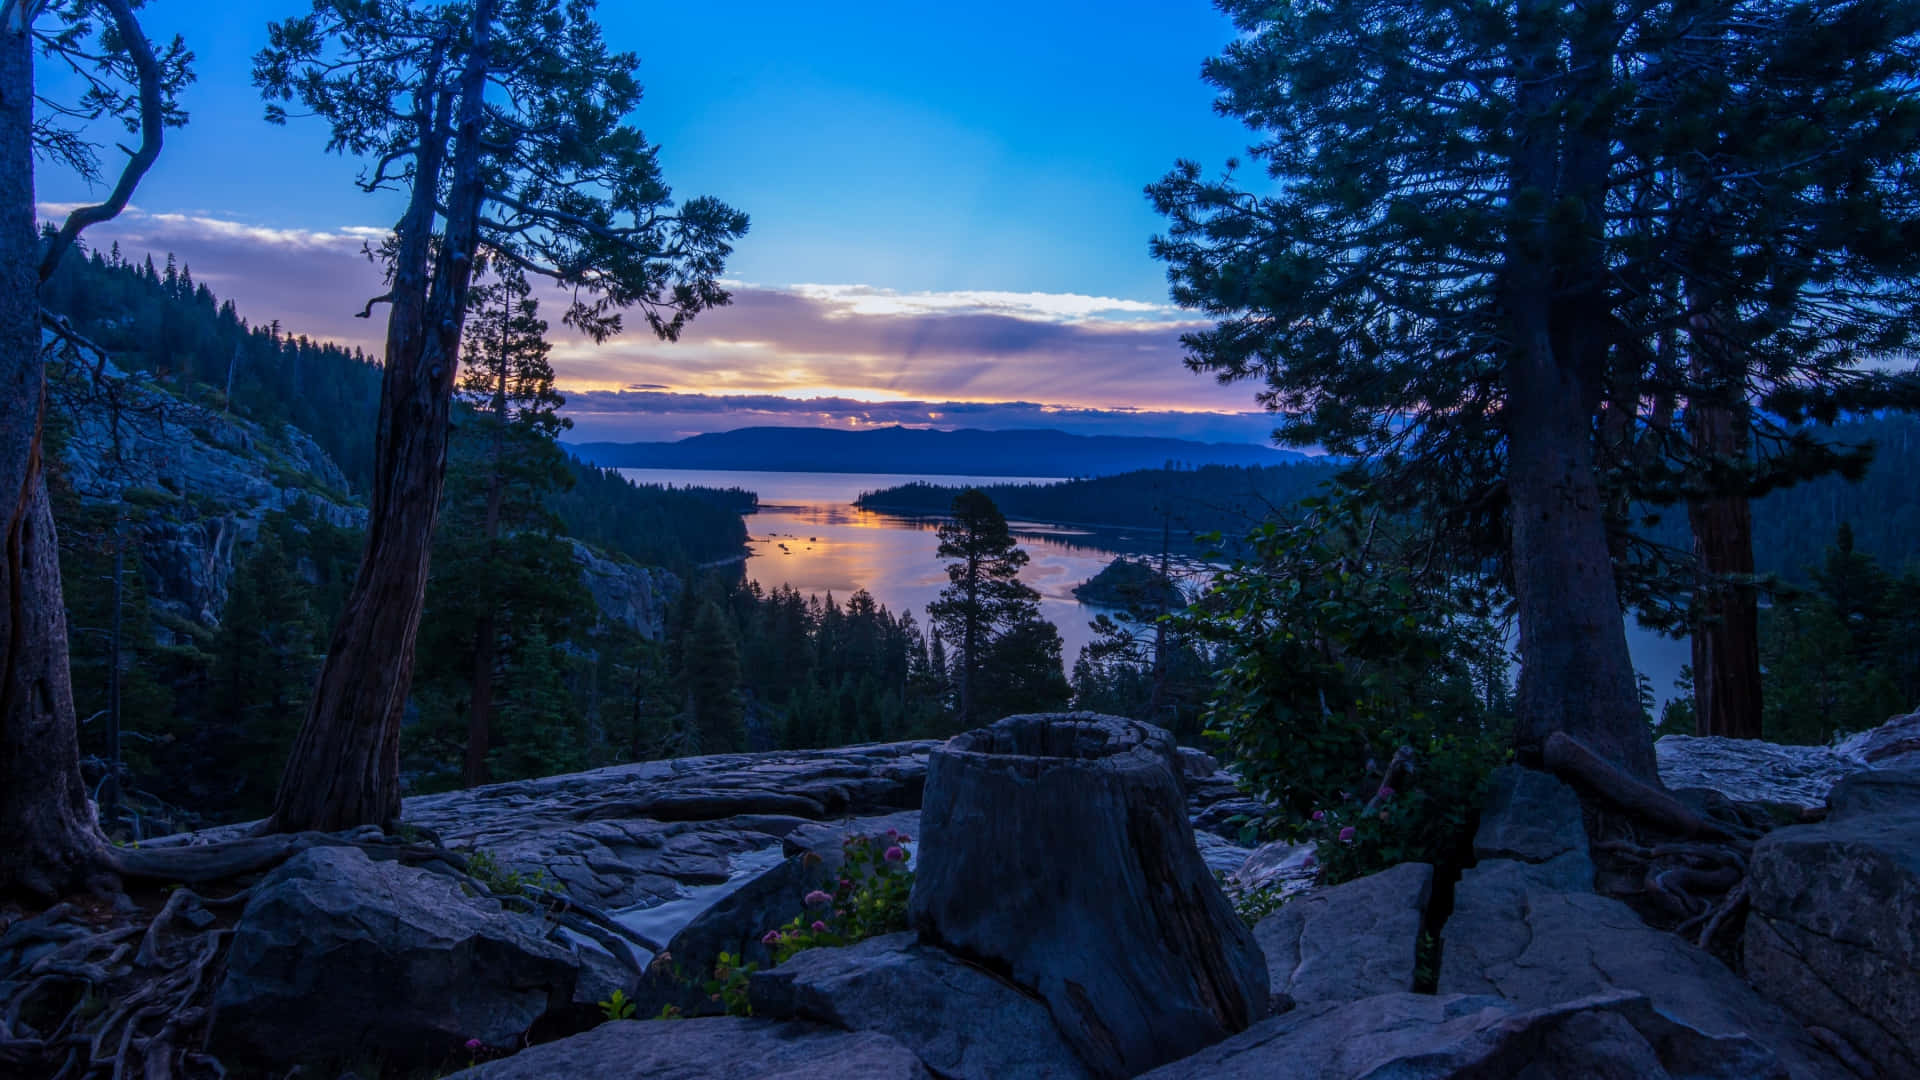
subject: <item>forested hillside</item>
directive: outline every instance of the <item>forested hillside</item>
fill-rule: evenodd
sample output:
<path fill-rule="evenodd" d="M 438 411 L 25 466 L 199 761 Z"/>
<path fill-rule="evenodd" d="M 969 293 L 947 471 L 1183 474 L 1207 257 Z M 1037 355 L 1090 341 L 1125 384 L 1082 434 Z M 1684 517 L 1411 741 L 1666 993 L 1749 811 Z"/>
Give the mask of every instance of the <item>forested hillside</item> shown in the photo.
<path fill-rule="evenodd" d="M 380 367 L 362 354 L 253 325 L 175 261 L 125 260 L 117 250 L 67 260 L 46 289 L 51 309 L 110 357 L 104 380 L 91 377 L 99 355 L 73 352 L 55 369 L 49 427 L 51 485 L 61 536 L 75 690 L 91 777 L 124 783 L 126 812 L 185 821 L 253 816 L 266 811 L 362 548 Z M 563 428 L 548 373 L 531 428 L 498 470 L 485 386 L 462 399 L 450 456 L 449 503 L 439 532 L 404 751 L 414 786 L 435 787 L 459 776 L 476 675 L 475 598 L 499 601 L 493 773 L 503 779 L 620 760 L 632 743 L 605 725 L 632 715 L 634 682 L 680 666 L 662 651 L 681 581 L 698 566 L 740 558 L 752 492 L 646 487 L 564 455 L 553 437 Z M 496 491 L 506 529 L 489 542 L 478 524 Z M 541 381 L 516 380 L 516 396 Z"/>
<path fill-rule="evenodd" d="M 1275 509 L 1287 507 L 1312 494 L 1338 471 L 1332 463 L 1307 460 L 1292 464 L 1262 467 L 1213 465 L 1192 469 L 1151 469 L 1055 483 L 996 484 L 981 488 L 1009 519 L 1061 524 L 1171 530 L 1178 541 L 1213 532 L 1236 538 Z M 906 514 L 943 515 L 961 488 L 916 482 L 861 494 L 855 503 L 863 509 Z"/>

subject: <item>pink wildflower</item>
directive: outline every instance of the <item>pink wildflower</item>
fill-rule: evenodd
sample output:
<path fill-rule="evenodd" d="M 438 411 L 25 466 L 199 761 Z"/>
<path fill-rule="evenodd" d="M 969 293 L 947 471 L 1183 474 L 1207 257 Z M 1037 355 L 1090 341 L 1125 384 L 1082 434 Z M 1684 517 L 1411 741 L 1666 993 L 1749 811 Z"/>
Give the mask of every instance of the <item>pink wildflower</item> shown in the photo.
<path fill-rule="evenodd" d="M 911 841 L 911 837 L 907 833 L 902 833 L 897 836 L 898 843 L 905 844 Z"/>
<path fill-rule="evenodd" d="M 811 925 L 811 929 L 816 933 L 825 933 L 829 927 L 824 921 L 816 920 Z"/>
<path fill-rule="evenodd" d="M 891 828 L 886 831 L 885 835 L 890 839 L 898 838 L 899 834 L 897 830 Z"/>
<path fill-rule="evenodd" d="M 820 890 L 813 890 L 804 896 L 804 904 L 809 907 L 817 907 L 831 902 L 833 898 L 830 894 Z"/>
<path fill-rule="evenodd" d="M 476 1038 L 471 1038 L 465 1042 L 465 1048 L 471 1052 L 476 1052 L 484 1048 L 483 1042 Z"/>
<path fill-rule="evenodd" d="M 1310 867 L 1316 865 L 1316 856 L 1312 853 L 1308 853 L 1304 858 L 1302 862 L 1302 866 Z"/>
<path fill-rule="evenodd" d="M 886 849 L 883 856 L 886 861 L 891 862 L 900 862 L 906 857 L 901 847 L 895 845 Z"/>
<path fill-rule="evenodd" d="M 1354 826 L 1346 826 L 1341 829 L 1338 835 L 1338 839 L 1343 843 L 1353 843 L 1356 831 Z"/>
<path fill-rule="evenodd" d="M 1380 798 L 1390 798 L 1394 796 L 1395 792 L 1393 788 L 1384 785 L 1379 788 L 1377 793 Z"/>
<path fill-rule="evenodd" d="M 761 938 L 761 943 L 770 946 L 778 944 L 781 939 L 781 935 L 779 931 L 775 930 L 770 930 Z"/>
<path fill-rule="evenodd" d="M 1325 820 L 1326 815 L 1324 810 L 1315 810 L 1311 816 L 1311 820 L 1316 821 L 1316 822 Z"/>

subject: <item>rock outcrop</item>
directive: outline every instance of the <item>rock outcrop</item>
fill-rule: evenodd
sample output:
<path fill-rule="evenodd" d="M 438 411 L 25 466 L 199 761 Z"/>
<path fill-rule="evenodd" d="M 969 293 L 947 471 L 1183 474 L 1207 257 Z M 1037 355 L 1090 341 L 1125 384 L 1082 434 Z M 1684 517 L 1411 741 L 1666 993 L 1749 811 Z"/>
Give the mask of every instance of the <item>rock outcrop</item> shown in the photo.
<path fill-rule="evenodd" d="M 69 429 L 61 464 L 66 480 L 82 502 L 123 504 L 138 548 L 150 603 L 160 611 L 205 626 L 215 626 L 227 599 L 237 551 L 253 541 L 268 513 L 298 509 L 334 526 L 363 528 L 367 511 L 352 501 L 344 474 L 309 436 L 288 424 L 274 430 L 175 397 L 142 375 L 126 375 L 102 357 L 73 355 L 69 361 L 97 368 L 106 391 L 83 396 L 67 415 Z M 66 348 L 48 332 L 49 348 Z"/>
<path fill-rule="evenodd" d="M 580 569 L 582 580 L 602 617 L 638 633 L 649 640 L 659 641 L 663 635 L 666 609 L 682 587 L 677 576 L 661 568 L 641 566 L 609 557 L 578 541 L 568 538 L 567 542 Z"/>
<path fill-rule="evenodd" d="M 301 853 L 261 881 L 241 914 L 214 1003 L 213 1044 L 237 1059 L 282 1063 L 358 1059 L 374 1046 L 392 1062 L 437 1062 L 472 1038 L 496 1049 L 514 1047 L 538 1020 L 571 1008 L 582 962 L 576 955 L 549 941 L 533 919 L 509 914 L 496 901 L 469 896 L 456 879 L 392 862 L 373 862 L 357 847 L 322 847 Z"/>
<path fill-rule="evenodd" d="M 911 932 L 871 939 L 849 947 L 807 949 L 776 968 L 750 976 L 750 998 L 755 1016 L 814 1020 L 849 1031 L 878 1031 L 909 1047 L 937 1076 L 986 1080 L 1071 1080 L 1089 1075 L 1050 1018 L 1046 1006 L 1001 977 L 934 947 L 919 944 Z"/>
<path fill-rule="evenodd" d="M 1882 769 L 1920 769 L 1920 711 L 1910 714 L 1894 717 L 1878 727 L 1852 735 L 1840 741 L 1834 748 L 1840 755 L 1868 767 Z"/>
<path fill-rule="evenodd" d="M 1788 1074 L 1764 1047 L 1743 1036 L 1714 1037 L 1670 1021 L 1639 994 L 1612 993 L 1530 1009 L 1496 997 L 1393 993 L 1344 1004 L 1322 1002 L 1283 1013 L 1196 1055 L 1143 1075 L 1142 1080 L 1267 1080 L 1278 1077 L 1309 1077 L 1319 1080 L 1504 1080 L 1787 1080 Z"/>
<path fill-rule="evenodd" d="M 1476 836 L 1477 865 L 1465 871 L 1455 889 L 1453 912 L 1443 927 L 1439 993 L 1494 996 L 1523 1009 L 1545 1009 L 1586 997 L 1624 992 L 1643 995 L 1660 1014 L 1705 1036 L 1753 1038 L 1794 1078 L 1843 1080 L 1847 1074 L 1830 1054 L 1776 1004 L 1767 1000 L 1712 955 L 1669 933 L 1649 927 L 1625 903 L 1593 893 L 1594 871 L 1577 801 L 1550 775 L 1504 769 Z"/>
<path fill-rule="evenodd" d="M 1746 972 L 1754 984 L 1808 1025 L 1834 1033 L 1888 1076 L 1920 1076 L 1920 770 L 1860 772 L 1843 780 L 1831 791 L 1831 812 L 1823 824 L 1777 829 L 1755 847 L 1748 879 L 1751 908 L 1744 939 Z"/>
<path fill-rule="evenodd" d="M 1276 1011 L 1309 1003 L 1354 1001 L 1384 993 L 1413 991 L 1420 933 L 1432 890 L 1433 868 L 1425 863 L 1405 863 L 1373 875 L 1297 896 L 1254 927 L 1254 936 L 1265 957 Z"/>
<path fill-rule="evenodd" d="M 884 1035 L 847 1032 L 800 1022 L 722 1017 L 676 1021 L 614 1021 L 574 1037 L 530 1048 L 513 1056 L 456 1073 L 450 1080 L 741 1080 L 930 1080 L 929 1074 L 912 1052 Z"/>
<path fill-rule="evenodd" d="M 1105 915 L 1143 897 L 1154 911 L 1203 909 L 1189 890 L 1237 859 L 1233 877 L 1286 883 L 1306 873 L 1305 849 L 1275 844 L 1251 853 L 1169 823 L 1215 815 L 1240 796 L 1203 755 L 1175 753 L 1153 733 L 1087 716 L 1015 719 L 1045 732 L 987 734 L 946 747 L 926 742 L 655 762 L 409 800 L 405 820 L 455 846 L 485 848 L 503 868 L 542 873 L 625 921 L 688 907 L 661 935 L 682 970 L 637 979 L 611 955 L 550 941 L 537 921 L 464 893 L 453 879 L 335 847 L 308 851 L 258 885 L 241 918 L 218 996 L 217 1045 L 242 1060 L 327 1060 L 376 1043 L 391 1058 L 445 1065 L 469 1037 L 496 1049 L 563 1031 L 614 989 L 624 989 L 651 1016 L 663 1002 L 718 1009 L 683 997 L 723 950 L 761 965 L 747 982 L 755 1017 L 610 1024 L 481 1065 L 467 1077 L 935 1076 L 953 1078 L 1129 1076 L 1139 1069 L 1086 1033 L 1120 1030 L 1091 994 L 1193 945 L 1163 930 L 1089 930 L 1090 919 L 1047 925 L 1027 907 L 972 938 L 927 921 L 915 932 L 802 952 L 778 967 L 759 938 L 835 872 L 847 836 L 912 832 L 919 866 L 914 915 L 934 906 L 924 887 L 983 889 Z M 1156 976 L 1141 1021 L 1178 1017 L 1193 1044 L 1145 1075 L 1159 1077 L 1486 1078 L 1663 1077 L 1702 1080 L 1832 1080 L 1919 1075 L 1912 1032 L 1920 1029 L 1920 774 L 1862 763 L 1827 792 L 1824 822 L 1775 828 L 1753 851 L 1743 978 L 1709 953 L 1643 922 L 1627 905 L 1598 894 L 1581 801 L 1555 777 L 1513 766 L 1497 773 L 1473 843 L 1476 861 L 1452 886 L 1418 863 L 1293 897 L 1248 935 L 1275 1013 L 1238 1032 L 1194 1031 L 1175 975 Z M 1107 780 L 1151 772 L 1149 813 L 1110 836 L 1062 811 L 1032 829 L 1005 814 L 1019 800 L 1002 792 L 971 803 L 941 792 L 944 754 L 982 755 L 1018 789 L 1062 770 L 1083 802 Z M 1091 872 L 1062 835 L 1118 867 L 1149 856 L 1184 867 L 1179 875 L 1072 894 Z M 1412 993 L 1422 927 L 1443 915 L 1436 995 Z M 1898 729 L 1866 740 L 1882 762 L 1906 753 Z M 983 911 L 1000 897 L 967 897 Z"/>
<path fill-rule="evenodd" d="M 1655 743 L 1662 779 L 1670 789 L 1709 789 L 1736 803 L 1751 803 L 1797 815 L 1817 814 L 1823 808 L 1829 791 L 1842 779 L 1866 769 L 1920 769 L 1920 712 L 1892 718 L 1878 727 L 1848 736 L 1830 747 L 1785 745 L 1762 741 L 1715 737 L 1665 736 Z"/>

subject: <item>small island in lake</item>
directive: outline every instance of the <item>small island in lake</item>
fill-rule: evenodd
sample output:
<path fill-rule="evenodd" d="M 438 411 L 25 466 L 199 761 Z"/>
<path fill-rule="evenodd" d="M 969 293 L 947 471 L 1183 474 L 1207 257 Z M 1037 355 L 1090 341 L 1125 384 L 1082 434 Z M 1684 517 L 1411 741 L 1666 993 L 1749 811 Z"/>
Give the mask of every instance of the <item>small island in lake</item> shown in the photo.
<path fill-rule="evenodd" d="M 1155 612 L 1186 607 L 1186 599 L 1176 584 L 1146 561 L 1122 557 L 1116 559 L 1092 578 L 1071 590 L 1075 598 L 1087 604 Z"/>

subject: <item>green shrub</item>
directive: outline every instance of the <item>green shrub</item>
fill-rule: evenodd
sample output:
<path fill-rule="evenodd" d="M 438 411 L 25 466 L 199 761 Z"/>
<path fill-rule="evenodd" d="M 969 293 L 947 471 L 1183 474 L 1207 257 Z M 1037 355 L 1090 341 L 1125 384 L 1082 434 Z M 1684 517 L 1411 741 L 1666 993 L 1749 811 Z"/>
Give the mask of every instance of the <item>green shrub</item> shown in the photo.
<path fill-rule="evenodd" d="M 844 864 L 833 891 L 816 890 L 803 897 L 804 909 L 785 925 L 767 932 L 761 941 L 773 949 L 776 964 L 799 952 L 812 947 L 846 945 L 870 938 L 907 929 L 907 903 L 915 875 L 908 867 L 911 837 L 890 829 L 882 837 L 852 836 L 843 841 Z"/>
<path fill-rule="evenodd" d="M 1270 808 L 1253 824 L 1255 836 L 1317 840 L 1324 882 L 1340 881 L 1407 860 L 1450 861 L 1459 848 L 1489 771 L 1503 759 L 1511 722 L 1505 645 L 1486 590 L 1470 575 L 1435 567 L 1356 491 L 1302 501 L 1299 520 L 1264 524 L 1247 538 L 1252 554 L 1231 564 L 1200 603 L 1180 617 L 1200 636 L 1219 645 L 1224 660 L 1207 714 L 1208 734 L 1219 743 L 1245 787 Z M 1375 800 L 1397 751 L 1411 753 L 1411 768 L 1399 791 Z"/>
<path fill-rule="evenodd" d="M 1484 798 L 1490 772 L 1511 756 L 1504 739 L 1435 737 L 1419 756 L 1407 790 L 1379 789 L 1364 800 L 1354 798 L 1311 814 L 1305 832 L 1316 844 L 1320 884 L 1331 885 L 1361 877 L 1409 861 L 1457 865 L 1469 861 L 1473 819 Z"/>

